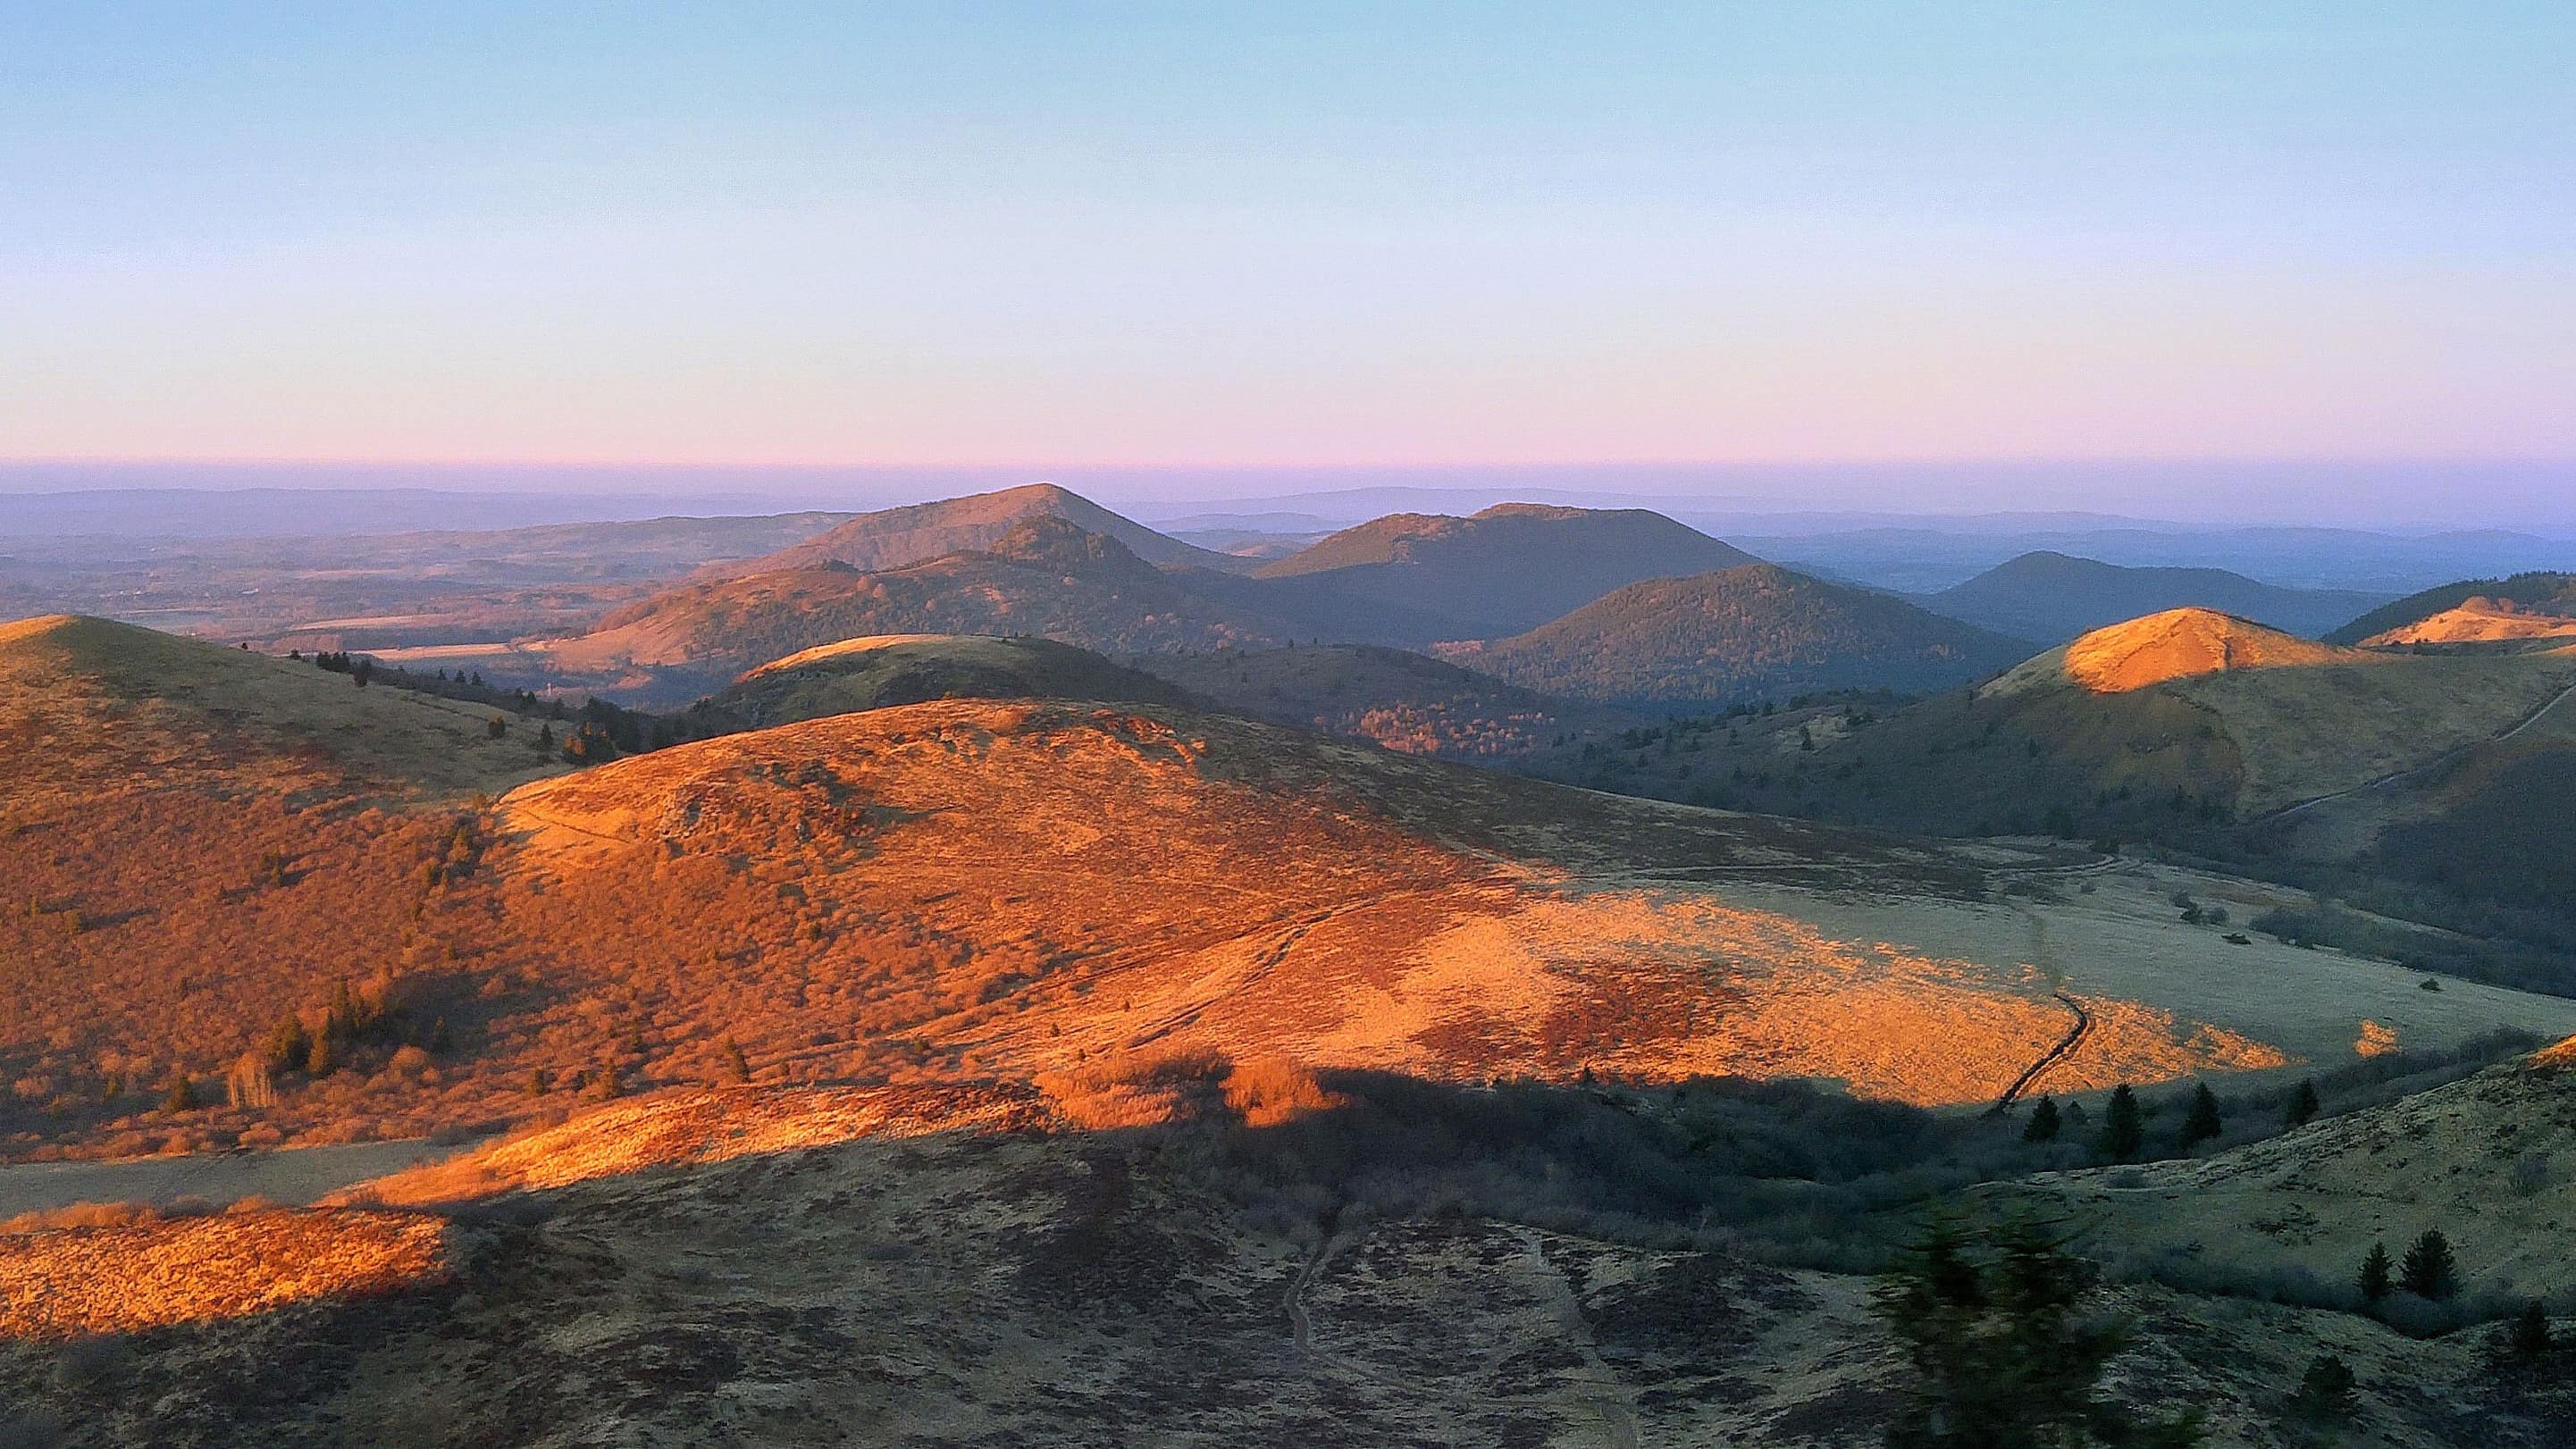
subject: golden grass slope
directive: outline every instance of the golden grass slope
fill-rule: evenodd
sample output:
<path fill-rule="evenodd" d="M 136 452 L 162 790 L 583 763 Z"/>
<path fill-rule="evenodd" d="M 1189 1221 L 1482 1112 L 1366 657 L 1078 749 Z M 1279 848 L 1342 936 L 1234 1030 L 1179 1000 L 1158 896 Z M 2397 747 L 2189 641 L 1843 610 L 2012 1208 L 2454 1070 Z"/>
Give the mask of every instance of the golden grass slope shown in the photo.
<path fill-rule="evenodd" d="M 374 1294 L 423 1285 L 445 1272 L 444 1222 L 426 1215 L 345 1210 L 255 1212 L 0 1234 L 0 1339 L 117 1334 L 268 1313 L 289 1305 Z"/>
<path fill-rule="evenodd" d="M 2099 629 L 2038 656 L 1981 688 L 1981 695 L 2000 697 L 2068 682 L 2095 693 L 2123 693 L 2174 681 L 2227 671 L 2376 662 L 2378 655 L 2316 643 L 2209 609 L 2188 607 L 2152 614 Z"/>
<path fill-rule="evenodd" d="M 942 698 L 1054 698 L 1180 704 L 1189 698 L 1179 688 L 1085 650 L 1043 639 L 968 635 L 881 635 L 847 639 L 805 650 L 751 669 L 729 688 L 692 708 L 692 716 L 717 716 L 759 727 Z"/>
<path fill-rule="evenodd" d="M 746 967 L 872 1029 L 853 1038 L 765 1040 L 777 1070 L 795 1075 L 980 1070 L 1020 1077 L 1149 1046 L 1392 1069 L 1449 1079 L 1619 1071 L 1659 1080 L 1722 1071 L 1838 1079 L 1864 1094 L 1943 1103 L 1989 1097 L 2066 1031 L 2069 1018 L 2020 961 L 1944 961 L 1894 945 L 1826 939 L 1789 914 L 1727 907 L 1724 877 L 1820 871 L 1837 881 L 1939 889 L 1940 872 L 1871 838 L 1603 797 L 1402 759 L 1214 716 L 1056 704 L 952 702 L 828 719 L 678 748 L 517 791 L 500 806 L 553 910 L 590 896 L 624 903 L 597 947 L 648 960 L 709 915 L 687 883 L 741 877 L 746 903 L 774 893 L 793 911 L 743 910 L 744 941 L 710 974 L 677 962 L 633 1008 L 643 1015 L 723 1020 Z M 2153 1076 L 2278 1063 L 2258 1042 L 2146 1013 L 2133 1033 L 2104 1029 L 2099 1070 Z M 853 964 L 851 937 L 896 931 L 948 959 L 926 976 Z M 1658 881 L 1549 844 L 1570 823 L 1595 840 L 1626 836 L 1633 866 L 1702 870 L 1705 881 Z M 900 1039 L 919 1064 L 888 1058 L 886 1038 Z"/>
<path fill-rule="evenodd" d="M 2206 610 L 2185 608 L 2113 626 L 2036 657 L 1978 690 L 1976 699 L 2015 712 L 2041 737 L 2062 737 L 2071 752 L 2116 773 L 2123 762 L 2163 752 L 2178 762 L 2171 784 L 2232 803 L 2241 818 L 2358 788 L 2511 731 L 2576 684 L 2576 654 L 2441 656 L 2389 653 L 2319 644 Z M 2196 716 L 2200 745 L 2183 726 Z"/>
<path fill-rule="evenodd" d="M 2503 599 L 2475 596 L 2455 607 L 2374 635 L 2363 642 L 2370 647 L 2389 647 L 2422 644 L 2520 643 L 2576 639 L 2576 615 L 2556 610 L 2531 608 Z"/>
<path fill-rule="evenodd" d="M 49 784 L 90 792 L 114 783 L 133 790 L 219 782 L 269 792 L 332 789 L 396 799 L 417 799 L 501 789 L 561 767 L 533 750 L 524 730 L 497 741 L 488 732 L 491 709 L 383 687 L 357 687 L 349 675 L 98 618 L 50 615 L 0 626 L 0 787 L 0 808 L 19 805 Z"/>

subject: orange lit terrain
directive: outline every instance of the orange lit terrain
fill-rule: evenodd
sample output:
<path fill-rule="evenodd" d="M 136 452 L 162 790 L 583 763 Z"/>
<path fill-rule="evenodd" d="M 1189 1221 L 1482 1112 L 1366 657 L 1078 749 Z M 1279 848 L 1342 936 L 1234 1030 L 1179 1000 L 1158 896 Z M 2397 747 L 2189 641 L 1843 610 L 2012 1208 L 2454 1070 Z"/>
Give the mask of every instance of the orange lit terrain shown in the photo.
<path fill-rule="evenodd" d="M 7 1139 L 15 1157 L 252 1148 L 509 1127 L 449 1159 L 227 1215 L 74 1207 L 0 1229 L 0 1387 L 91 1439 L 551 1442 L 612 1407 L 648 1441 L 793 1440 L 805 1431 L 1067 1445 L 1149 1436 L 1391 1439 L 1605 1425 L 1618 1441 L 1845 1443 L 1885 1393 L 1884 1346 L 1854 1271 L 1901 1237 L 1922 1184 L 2085 1164 L 2084 1144 L 2021 1142 L 2028 1102 L 2134 1083 L 2167 1102 L 2192 1077 L 2264 1094 L 2376 1053 L 2401 1067 L 2508 1023 L 2576 1033 L 2576 1003 L 2463 983 L 2429 995 L 2402 969 L 2176 920 L 2177 889 L 2255 910 L 2266 888 L 2061 846 L 1935 842 L 1569 790 L 1178 705 L 1065 698 L 935 699 L 754 729 L 571 771 L 509 722 L 311 668 L 86 621 L 45 621 L 9 636 L 0 860 L 33 901 L 5 918 Z M 744 682 L 870 689 L 888 648 L 911 670 L 1075 668 L 1062 687 L 1118 677 L 1047 651 L 917 639 L 810 655 Z M 2249 1423 L 2299 1350 L 2277 1345 L 2200 1384 L 2226 1423 Z M 2189 1297 L 2140 1287 L 2165 1345 L 2217 1322 Z M 2445 1353 L 2362 1342 L 2356 1361 L 2464 1373 Z M 1716 1303 L 1735 1345 L 1712 1361 L 1701 1327 Z M 2295 1344 L 2341 1331 L 2306 1309 Z"/>
<path fill-rule="evenodd" d="M 244 1317 L 294 1305 L 416 1288 L 434 1281 L 445 1272 L 444 1221 L 422 1215 L 355 1210 L 269 1211 L 0 1234 L 0 1338 L 44 1339 L 119 1333 Z"/>
<path fill-rule="evenodd" d="M 2455 607 L 2378 634 L 2364 641 L 2368 647 L 2391 647 L 2418 644 L 2476 644 L 2576 639 L 2576 614 L 2563 605 L 2546 608 L 2525 607 L 2510 600 L 2474 596 Z"/>
<path fill-rule="evenodd" d="M 1463 1081 L 1733 1074 L 1834 1081 L 1861 1095 L 1930 1105 L 1991 1099 L 2070 1030 L 2062 988 L 2092 1012 L 2093 1028 L 2050 1072 L 2066 1088 L 2274 1066 L 2346 1050 L 2357 1023 L 2291 989 L 2256 1002 L 2176 993 L 2032 949 L 2024 906 L 1989 899 L 2048 855 L 1952 847 L 1567 790 L 1168 706 L 955 699 L 825 718 L 680 746 L 569 774 L 475 728 L 392 728 L 457 718 L 430 702 L 301 667 L 99 624 L 100 638 L 166 650 L 169 679 L 252 680 L 263 691 L 229 714 L 114 703 L 102 667 L 56 664 L 50 746 L 23 754 L 0 843 L 35 902 L 0 923 L 25 974 L 7 1006 L 12 1151 L 135 1151 L 410 1135 L 450 1123 L 527 1120 L 578 1102 L 674 1083 L 1022 1080 L 1140 1051 L 1199 1050 Z M 321 1073 L 273 1048 L 282 1017 L 318 1036 L 341 1000 L 365 1022 Z M 419 778 L 505 780 L 547 773 L 489 804 L 421 802 Z M 2435 1041 L 2490 1021 L 2551 1019 L 2553 1003 L 2504 999 L 2426 1024 Z M 2149 898 L 2136 926 L 2189 962 L 2242 952 L 2170 923 Z M 1822 924 L 1855 892 L 1889 906 L 1855 932 Z M 190 766 L 138 775 L 123 753 L 148 747 Z M 128 791 L 116 811 L 76 809 L 85 792 Z M 2301 980 L 2317 958 L 2283 951 L 2276 967 Z M 173 1112 L 164 1100 L 184 1075 L 194 1104 Z M 269 1100 L 237 1095 L 248 1070 Z"/>

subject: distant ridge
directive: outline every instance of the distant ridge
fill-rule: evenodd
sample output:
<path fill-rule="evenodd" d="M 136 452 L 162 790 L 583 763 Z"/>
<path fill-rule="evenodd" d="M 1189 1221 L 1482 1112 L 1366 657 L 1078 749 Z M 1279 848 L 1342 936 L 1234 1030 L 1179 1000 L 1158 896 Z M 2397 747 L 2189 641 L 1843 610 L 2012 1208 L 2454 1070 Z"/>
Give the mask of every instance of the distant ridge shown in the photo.
<path fill-rule="evenodd" d="M 713 564 L 697 576 L 703 579 L 721 579 L 839 564 L 868 572 L 899 568 L 965 551 L 991 548 L 1026 520 L 1039 517 L 1060 519 L 1087 532 L 1116 539 L 1138 557 L 1158 566 L 1185 566 L 1237 572 L 1250 568 L 1250 561 L 1180 542 L 1126 518 L 1052 483 L 1037 484 L 862 514 L 797 544 L 757 558 Z"/>
<path fill-rule="evenodd" d="M 1771 565 L 1758 563 L 1691 577 L 1651 580 L 1626 587 L 1531 631 L 1459 658 L 1529 688 L 1595 701 L 1629 703 L 1713 703 L 1822 689 L 1875 688 L 1914 691 L 1949 687 L 1987 676 L 2027 656 L 2031 646 L 1874 591 L 1832 584 Z"/>
<path fill-rule="evenodd" d="M 1161 571 L 1109 535 L 1092 533 L 1063 518 L 1042 513 L 1020 518 L 985 548 L 962 550 L 931 560 L 869 573 L 837 561 L 685 585 L 611 614 L 585 635 L 553 643 L 547 652 L 558 669 L 597 674 L 642 671 L 644 683 L 625 686 L 632 696 L 678 702 L 767 661 L 849 638 L 876 635 L 1036 635 L 1084 648 L 1136 652 L 1285 642 L 1299 632 L 1295 625 L 1189 588 L 1190 580 L 1236 581 L 1198 570 Z"/>
<path fill-rule="evenodd" d="M 1646 579 L 1697 574 L 1758 562 L 1753 556 L 1660 514 L 1640 509 L 1599 510 L 1507 502 L 1466 517 L 1399 513 L 1343 530 L 1254 571 L 1261 580 L 1308 579 L 1347 595 L 1447 620 L 1452 638 L 1493 638 L 1517 634 L 1629 584 Z"/>
<path fill-rule="evenodd" d="M 2047 550 L 2025 553 L 1967 581 L 1919 599 L 1927 608 L 1998 632 L 2043 643 L 2061 642 L 2101 627 L 2174 608 L 2197 607 L 2217 610 L 2295 634 L 2315 636 L 2374 606 L 2386 597 L 2357 591 L 2284 588 L 2216 568 L 2126 567 Z"/>

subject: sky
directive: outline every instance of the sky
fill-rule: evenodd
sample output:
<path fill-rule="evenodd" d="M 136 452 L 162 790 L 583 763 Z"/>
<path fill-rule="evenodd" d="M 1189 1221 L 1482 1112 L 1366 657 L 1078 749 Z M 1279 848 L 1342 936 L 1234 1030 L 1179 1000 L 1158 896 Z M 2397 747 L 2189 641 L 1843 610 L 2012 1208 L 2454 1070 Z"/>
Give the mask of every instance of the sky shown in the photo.
<path fill-rule="evenodd" d="M 840 465 L 1065 469 L 1701 463 L 1742 465 L 2201 460 L 2352 462 L 2437 514 L 2389 462 L 2553 464 L 2576 446 L 2576 8 L 2563 4 L 1801 4 L 1518 5 L 16 5 L 0 8 L 0 460 L 200 459 Z M 2016 505 L 2109 508 L 2091 474 L 2042 469 Z"/>

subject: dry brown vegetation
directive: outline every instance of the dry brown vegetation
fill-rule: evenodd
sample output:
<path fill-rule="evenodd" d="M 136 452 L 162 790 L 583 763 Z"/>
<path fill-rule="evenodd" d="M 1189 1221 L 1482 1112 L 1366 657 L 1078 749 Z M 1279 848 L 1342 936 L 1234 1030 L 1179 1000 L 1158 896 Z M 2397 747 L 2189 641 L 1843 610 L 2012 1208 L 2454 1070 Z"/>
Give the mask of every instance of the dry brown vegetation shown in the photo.
<path fill-rule="evenodd" d="M 572 1105 L 683 1083 L 917 1083 L 1072 1072 L 1149 1049 L 1387 1069 L 1450 1080 L 1739 1073 L 1832 1079 L 1861 1094 L 1928 1103 L 1990 1098 L 2065 1032 L 2067 1015 L 2015 944 L 1927 950 L 1898 930 L 1841 936 L 1809 920 L 1831 890 L 1978 907 L 1989 867 L 1971 852 L 1563 790 L 1187 710 L 1061 702 L 940 701 L 727 736 L 532 782 L 490 805 L 426 805 L 411 781 L 476 760 L 541 772 L 525 741 L 419 732 L 332 749 L 272 740 L 265 725 L 99 698 L 100 684 L 51 677 L 20 706 L 57 721 L 18 770 L 4 848 L 38 902 L 0 925 L 25 989 L 6 998 L 9 1150 L 18 1155 L 331 1141 L 544 1118 Z M 2144 978 L 2118 993 L 2077 982 L 2098 1023 L 2084 1050 L 2057 1068 L 2064 1088 L 2276 1064 L 2273 1016 L 2214 1023 L 2161 1008 Z M 354 734 L 442 714 L 337 676 L 170 640 L 191 670 L 241 670 L 320 720 L 355 699 Z M 75 731 L 69 700 L 116 727 Z M 119 808 L 86 813 L 77 801 L 110 791 Z M 139 776 L 120 752 L 155 751 Z"/>
<path fill-rule="evenodd" d="M 423 1286 L 445 1271 L 444 1222 L 433 1217 L 387 1212 L 281 1210 L 0 1233 L 0 1338 L 43 1339 L 121 1333 L 254 1315 L 287 1306 Z"/>

